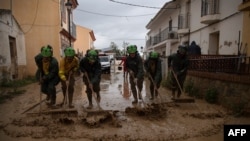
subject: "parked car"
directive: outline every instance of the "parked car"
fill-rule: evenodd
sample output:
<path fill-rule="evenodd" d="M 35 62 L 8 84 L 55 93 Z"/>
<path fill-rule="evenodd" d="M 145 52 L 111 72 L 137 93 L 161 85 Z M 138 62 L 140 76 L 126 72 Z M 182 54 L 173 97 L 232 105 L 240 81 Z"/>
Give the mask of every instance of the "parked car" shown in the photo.
<path fill-rule="evenodd" d="M 107 73 L 110 74 L 111 62 L 111 57 L 109 55 L 103 54 L 99 54 L 99 56 L 101 64 L 101 68 L 103 73 Z"/>

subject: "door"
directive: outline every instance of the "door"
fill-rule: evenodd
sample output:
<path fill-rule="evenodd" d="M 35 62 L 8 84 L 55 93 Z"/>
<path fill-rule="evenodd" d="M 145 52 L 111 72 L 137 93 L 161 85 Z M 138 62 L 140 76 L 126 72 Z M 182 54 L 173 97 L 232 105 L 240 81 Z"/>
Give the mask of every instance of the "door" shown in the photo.
<path fill-rule="evenodd" d="M 209 47 L 208 54 L 211 55 L 219 55 L 219 32 L 214 32 L 216 33 L 211 33 L 209 36 Z"/>
<path fill-rule="evenodd" d="M 17 56 L 16 43 L 16 39 L 12 37 L 9 37 L 9 45 L 10 49 L 11 63 L 11 71 L 12 79 L 14 79 L 18 78 L 18 69 Z"/>

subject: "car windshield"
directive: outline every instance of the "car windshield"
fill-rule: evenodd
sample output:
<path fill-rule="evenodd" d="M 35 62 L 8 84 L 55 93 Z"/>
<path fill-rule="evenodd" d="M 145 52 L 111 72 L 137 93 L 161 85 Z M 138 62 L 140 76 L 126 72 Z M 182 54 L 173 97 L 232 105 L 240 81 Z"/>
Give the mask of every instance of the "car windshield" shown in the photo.
<path fill-rule="evenodd" d="M 109 62 L 109 61 L 108 57 L 98 57 L 100 58 L 100 62 Z"/>

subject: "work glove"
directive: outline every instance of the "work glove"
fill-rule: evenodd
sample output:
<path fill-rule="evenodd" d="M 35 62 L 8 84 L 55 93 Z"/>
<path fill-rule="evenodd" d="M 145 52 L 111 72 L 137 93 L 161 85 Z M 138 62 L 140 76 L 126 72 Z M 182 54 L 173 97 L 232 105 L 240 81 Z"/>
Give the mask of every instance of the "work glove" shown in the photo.
<path fill-rule="evenodd" d="M 83 72 L 83 78 L 84 76 L 87 80 L 88 74 L 87 72 Z"/>
<path fill-rule="evenodd" d="M 154 88 L 155 91 L 158 91 L 158 89 L 156 85 Z"/>
<path fill-rule="evenodd" d="M 60 77 L 62 81 L 66 81 L 67 80 L 65 75 L 63 75 Z"/>
<path fill-rule="evenodd" d="M 46 76 L 45 75 L 41 77 L 43 78 L 40 79 L 40 84 L 44 83 L 46 79 Z"/>
<path fill-rule="evenodd" d="M 89 87 L 92 91 L 93 90 L 93 86 L 90 82 Z"/>
<path fill-rule="evenodd" d="M 128 71 L 130 75 L 133 75 L 135 73 L 131 70 Z"/>
<path fill-rule="evenodd" d="M 78 68 L 76 67 L 74 67 L 73 70 L 73 72 L 77 72 Z"/>
<path fill-rule="evenodd" d="M 135 78 L 134 81 L 135 84 L 137 84 L 137 78 Z"/>
<path fill-rule="evenodd" d="M 168 69 L 169 71 L 173 70 L 171 66 L 169 66 Z"/>
<path fill-rule="evenodd" d="M 182 74 L 179 70 L 177 73 L 176 71 L 176 75 L 179 76 Z"/>

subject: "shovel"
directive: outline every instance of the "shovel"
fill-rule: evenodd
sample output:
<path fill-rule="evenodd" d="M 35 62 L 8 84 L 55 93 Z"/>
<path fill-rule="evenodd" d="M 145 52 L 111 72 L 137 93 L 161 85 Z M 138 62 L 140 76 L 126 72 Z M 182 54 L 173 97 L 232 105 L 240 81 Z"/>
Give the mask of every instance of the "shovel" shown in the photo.
<path fill-rule="evenodd" d="M 193 99 L 187 98 L 185 99 L 175 99 L 175 102 L 184 103 L 192 103 L 196 101 Z M 184 93 L 183 89 L 182 89 L 177 77 L 176 73 L 171 69 L 171 70 L 173 74 L 180 89 L 182 94 L 184 94 Z"/>
<path fill-rule="evenodd" d="M 176 73 L 171 69 L 172 72 L 175 78 L 179 88 L 180 89 L 182 94 L 184 93 L 178 79 Z"/>
<path fill-rule="evenodd" d="M 40 85 L 40 100 L 39 104 L 40 102 L 39 107 L 39 116 L 41 114 L 41 110 L 42 96 L 42 84 L 41 84 Z M 42 77 L 41 79 L 42 76 L 42 73 L 40 71 L 40 83 L 41 83 L 41 81 Z"/>
<path fill-rule="evenodd" d="M 67 103 L 69 103 L 68 91 L 69 83 L 69 82 L 71 78 L 71 71 L 69 74 L 68 80 L 68 84 L 66 81 L 66 88 L 67 86 L 66 93 L 64 99 L 63 105 L 63 109 L 66 109 Z"/>

